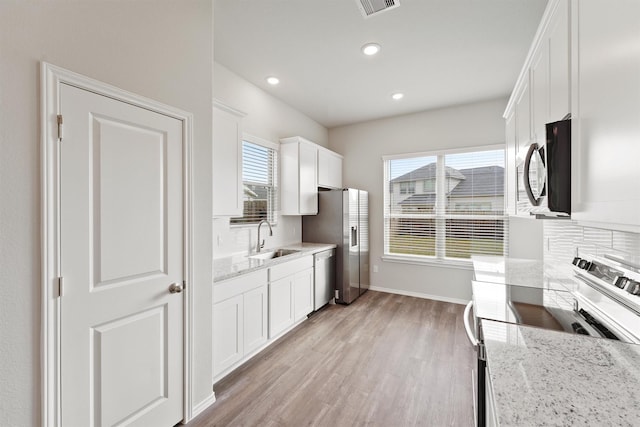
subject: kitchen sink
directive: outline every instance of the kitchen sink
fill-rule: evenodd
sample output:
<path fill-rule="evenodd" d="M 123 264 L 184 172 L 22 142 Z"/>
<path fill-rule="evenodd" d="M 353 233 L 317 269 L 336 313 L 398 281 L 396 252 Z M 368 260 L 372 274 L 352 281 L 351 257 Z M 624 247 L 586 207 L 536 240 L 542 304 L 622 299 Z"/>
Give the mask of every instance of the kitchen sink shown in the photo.
<path fill-rule="evenodd" d="M 269 251 L 258 253 L 253 255 L 249 255 L 248 258 L 254 259 L 265 260 L 277 258 L 293 254 L 300 252 L 299 250 L 285 249 L 278 249 L 276 250 Z"/>

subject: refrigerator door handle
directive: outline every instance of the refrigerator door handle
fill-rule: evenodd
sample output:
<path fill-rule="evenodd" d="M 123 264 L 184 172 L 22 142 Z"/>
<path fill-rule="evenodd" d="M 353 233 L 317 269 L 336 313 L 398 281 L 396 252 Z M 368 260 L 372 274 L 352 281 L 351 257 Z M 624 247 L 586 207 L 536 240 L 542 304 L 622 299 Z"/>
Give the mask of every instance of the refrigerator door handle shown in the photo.
<path fill-rule="evenodd" d="M 350 246 L 353 247 L 358 245 L 357 228 L 358 227 L 352 226 L 351 229 L 351 242 Z"/>

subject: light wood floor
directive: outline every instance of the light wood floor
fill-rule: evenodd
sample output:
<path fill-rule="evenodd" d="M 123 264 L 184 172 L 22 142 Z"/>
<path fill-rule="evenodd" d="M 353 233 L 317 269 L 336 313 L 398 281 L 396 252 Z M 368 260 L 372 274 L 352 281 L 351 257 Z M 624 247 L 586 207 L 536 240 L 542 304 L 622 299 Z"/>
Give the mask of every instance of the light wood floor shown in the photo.
<path fill-rule="evenodd" d="M 463 306 L 435 301 L 369 291 L 349 306 L 328 305 L 277 342 L 215 385 L 217 402 L 187 425 L 195 427 L 230 426 L 386 426 L 473 426 L 471 371 L 475 363 L 475 354 L 466 337 L 462 320 Z"/>

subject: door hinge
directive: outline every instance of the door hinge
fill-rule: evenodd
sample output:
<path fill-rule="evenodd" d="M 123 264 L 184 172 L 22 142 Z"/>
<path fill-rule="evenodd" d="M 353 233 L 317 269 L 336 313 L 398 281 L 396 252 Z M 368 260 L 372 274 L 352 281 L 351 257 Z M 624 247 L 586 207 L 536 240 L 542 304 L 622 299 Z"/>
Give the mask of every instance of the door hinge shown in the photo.
<path fill-rule="evenodd" d="M 186 290 L 187 286 L 186 280 L 183 280 L 183 290 Z"/>
<path fill-rule="evenodd" d="M 62 277 L 58 277 L 58 297 L 62 297 L 63 295 L 64 287 L 63 277 L 61 276 Z"/>
<path fill-rule="evenodd" d="M 61 141 L 63 140 L 63 116 L 61 115 L 57 115 L 58 136 L 58 140 Z"/>

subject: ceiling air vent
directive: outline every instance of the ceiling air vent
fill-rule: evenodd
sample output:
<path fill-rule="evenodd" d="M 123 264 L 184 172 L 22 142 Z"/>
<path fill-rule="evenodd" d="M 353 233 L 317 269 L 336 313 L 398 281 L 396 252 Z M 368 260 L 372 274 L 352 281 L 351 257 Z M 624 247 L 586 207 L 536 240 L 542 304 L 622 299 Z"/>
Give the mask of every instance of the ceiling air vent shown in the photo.
<path fill-rule="evenodd" d="M 374 15 L 397 7 L 400 5 L 399 0 L 355 0 L 358 7 L 364 18 L 368 18 Z"/>

